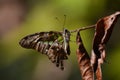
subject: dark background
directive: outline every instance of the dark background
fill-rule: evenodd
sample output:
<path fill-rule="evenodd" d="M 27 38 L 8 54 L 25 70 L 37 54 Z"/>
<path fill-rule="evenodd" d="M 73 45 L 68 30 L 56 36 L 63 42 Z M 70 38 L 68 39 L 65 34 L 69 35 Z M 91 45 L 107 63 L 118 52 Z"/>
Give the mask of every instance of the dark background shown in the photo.
<path fill-rule="evenodd" d="M 58 31 L 62 31 L 64 27 L 68 29 L 73 30 L 78 28 L 87 26 L 92 25 L 96 23 L 98 19 L 111 14 L 117 11 L 120 11 L 120 0 L 0 0 L 0 80 L 79 80 L 81 79 L 78 65 L 76 57 L 76 49 L 77 47 L 75 41 L 75 35 L 77 34 L 72 34 L 71 39 L 71 54 L 68 61 L 65 61 L 65 70 L 63 71 L 57 68 L 54 64 L 50 62 L 46 56 L 41 54 L 34 50 L 25 49 L 21 47 L 18 43 L 19 43 L 20 39 L 29 34 L 30 34 L 42 31 L 48 31 L 53 30 Z M 119 19 L 113 31 L 113 33 L 106 47 L 107 56 L 106 60 L 108 61 L 102 65 L 103 75 L 103 80 L 120 80 L 120 75 L 119 77 L 120 69 L 120 19 Z M 89 53 L 91 52 L 92 43 L 92 39 L 94 34 L 94 30 L 90 28 L 90 30 L 83 31 L 81 32 L 83 41 L 86 48 Z M 67 15 L 65 26 L 62 26 L 64 21 L 64 15 Z M 54 18 L 58 17 L 59 21 Z"/>

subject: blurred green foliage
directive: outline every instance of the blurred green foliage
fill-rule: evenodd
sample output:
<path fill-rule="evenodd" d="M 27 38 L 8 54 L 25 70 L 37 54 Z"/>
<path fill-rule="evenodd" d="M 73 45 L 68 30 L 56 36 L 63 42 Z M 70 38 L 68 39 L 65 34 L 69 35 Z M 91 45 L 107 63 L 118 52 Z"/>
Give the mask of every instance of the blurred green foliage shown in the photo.
<path fill-rule="evenodd" d="M 0 80 L 79 80 L 81 79 L 77 61 L 76 56 L 76 49 L 77 47 L 75 41 L 75 35 L 77 34 L 72 34 L 71 39 L 71 54 L 68 61 L 65 62 L 65 71 L 61 71 L 55 67 L 55 65 L 50 62 L 47 58 L 47 57 L 42 55 L 36 51 L 32 50 L 25 49 L 23 48 L 18 44 L 20 39 L 29 34 L 30 34 L 42 31 L 51 31 L 49 30 L 61 31 L 63 30 L 64 14 L 68 16 L 67 17 L 66 23 L 64 27 L 70 30 L 73 30 L 82 27 L 91 25 L 96 23 L 97 20 L 102 17 L 110 14 L 115 12 L 116 11 L 120 10 L 120 0 L 68 0 L 27 0 L 27 4 L 29 9 L 26 19 L 19 28 L 13 30 L 4 36 L 0 41 Z M 103 64 L 103 76 L 104 80 L 120 80 L 120 75 L 119 77 L 120 69 L 120 63 L 119 65 L 120 57 L 120 49 L 120 45 L 119 39 L 120 41 L 120 36 L 118 35 L 120 31 L 120 20 L 119 20 L 115 27 L 115 28 L 109 42 L 108 41 L 107 48 L 107 59 L 108 63 Z M 87 30 L 81 32 L 83 41 L 86 48 L 89 53 L 91 52 L 92 42 L 92 41 L 94 30 Z M 60 21 L 58 21 L 54 18 L 58 17 Z"/>

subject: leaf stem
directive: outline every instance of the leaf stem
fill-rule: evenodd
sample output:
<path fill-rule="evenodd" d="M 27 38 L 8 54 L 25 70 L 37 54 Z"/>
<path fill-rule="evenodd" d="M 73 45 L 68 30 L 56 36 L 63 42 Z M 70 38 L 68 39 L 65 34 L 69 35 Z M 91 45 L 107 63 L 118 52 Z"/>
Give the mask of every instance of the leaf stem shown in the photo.
<path fill-rule="evenodd" d="M 95 25 L 92 25 L 90 26 L 79 28 L 75 30 L 69 31 L 72 33 L 77 32 L 88 29 L 95 28 Z"/>

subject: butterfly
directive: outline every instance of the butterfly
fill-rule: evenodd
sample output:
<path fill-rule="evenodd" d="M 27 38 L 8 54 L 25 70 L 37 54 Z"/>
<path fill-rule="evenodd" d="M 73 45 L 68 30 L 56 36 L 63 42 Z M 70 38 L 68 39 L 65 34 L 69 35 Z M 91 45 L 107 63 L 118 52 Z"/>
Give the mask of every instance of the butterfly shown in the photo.
<path fill-rule="evenodd" d="M 28 35 L 21 39 L 19 43 L 23 48 L 32 49 L 33 49 L 43 54 L 47 55 L 50 60 L 54 63 L 56 64 L 56 66 L 61 68 L 62 71 L 64 68 L 64 66 L 63 61 L 68 59 L 68 55 L 70 55 L 70 44 L 69 46 L 70 39 L 70 35 L 71 35 L 69 30 L 65 29 L 64 28 L 62 32 L 53 31 L 45 32 L 41 32 Z"/>

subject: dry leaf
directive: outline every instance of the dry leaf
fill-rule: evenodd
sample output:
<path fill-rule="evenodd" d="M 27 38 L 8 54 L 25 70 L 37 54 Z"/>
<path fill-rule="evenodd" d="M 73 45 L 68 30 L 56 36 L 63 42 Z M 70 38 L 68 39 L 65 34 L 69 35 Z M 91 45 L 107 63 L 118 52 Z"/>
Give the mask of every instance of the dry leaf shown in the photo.
<path fill-rule="evenodd" d="M 101 76 L 102 78 L 102 75 L 100 67 L 98 69 L 98 64 L 99 66 L 104 62 L 106 53 L 105 52 L 105 45 L 108 41 L 112 33 L 112 31 L 117 20 L 120 14 L 120 12 L 117 12 L 113 14 L 112 15 L 104 17 L 99 20 L 98 21 L 96 24 L 95 30 L 96 28 L 94 37 L 93 42 L 93 46 L 91 58 L 91 63 L 95 73 L 96 72 L 97 72 L 96 77 L 97 75 L 99 79 L 97 80 L 101 80 L 103 79 L 98 76 Z"/>
<path fill-rule="evenodd" d="M 82 42 L 81 37 L 78 31 L 77 35 L 76 40 L 78 47 L 77 51 L 76 51 L 79 65 L 82 76 L 82 80 L 94 80 L 92 66 L 91 68 L 90 62 L 90 58 Z"/>

